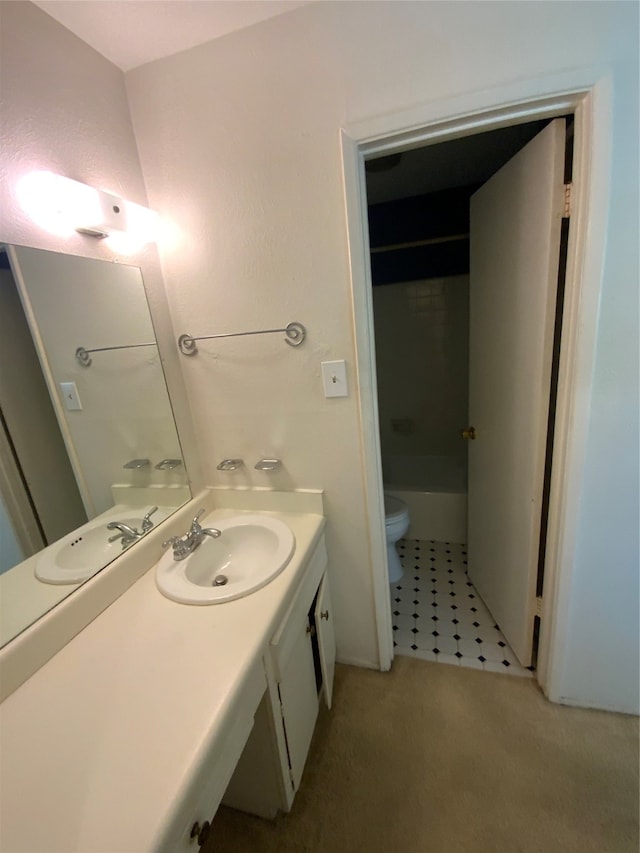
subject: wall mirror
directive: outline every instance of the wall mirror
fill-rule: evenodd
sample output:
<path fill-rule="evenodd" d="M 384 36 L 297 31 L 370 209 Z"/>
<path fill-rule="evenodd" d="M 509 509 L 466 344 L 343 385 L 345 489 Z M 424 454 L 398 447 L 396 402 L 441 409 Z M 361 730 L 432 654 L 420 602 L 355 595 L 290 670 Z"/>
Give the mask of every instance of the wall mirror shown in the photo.
<path fill-rule="evenodd" d="M 0 251 L 0 646 L 5 644 L 152 530 L 191 496 L 140 269 L 135 267 L 19 246 L 1 246 Z"/>

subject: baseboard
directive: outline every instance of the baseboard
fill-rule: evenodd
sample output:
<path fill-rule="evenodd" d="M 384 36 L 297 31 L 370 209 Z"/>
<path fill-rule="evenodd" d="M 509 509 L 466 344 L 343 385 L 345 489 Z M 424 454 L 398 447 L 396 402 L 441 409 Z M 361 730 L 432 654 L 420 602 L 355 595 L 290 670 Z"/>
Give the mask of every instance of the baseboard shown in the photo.
<path fill-rule="evenodd" d="M 336 655 L 336 662 L 342 664 L 379 671 L 381 670 L 378 662 L 366 661 L 348 656 Z"/>

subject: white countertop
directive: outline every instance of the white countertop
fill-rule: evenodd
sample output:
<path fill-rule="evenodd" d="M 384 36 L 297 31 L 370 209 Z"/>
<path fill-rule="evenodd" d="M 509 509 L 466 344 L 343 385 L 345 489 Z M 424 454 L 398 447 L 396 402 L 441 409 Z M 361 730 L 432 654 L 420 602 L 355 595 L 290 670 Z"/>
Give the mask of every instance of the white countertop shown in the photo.
<path fill-rule="evenodd" d="M 247 597 L 222 604 L 201 607 L 179 604 L 163 597 L 155 586 L 155 566 L 148 572 L 0 705 L 0 852 L 5 853 L 33 852 L 132 853 L 158 849 L 188 796 L 199 765 L 219 747 L 238 710 L 238 697 L 249 672 L 254 668 L 286 610 L 325 522 L 319 514 L 269 513 L 287 522 L 296 536 L 296 550 L 289 564 L 269 585 Z M 202 522 L 208 526 L 239 511 L 215 509 Z"/>

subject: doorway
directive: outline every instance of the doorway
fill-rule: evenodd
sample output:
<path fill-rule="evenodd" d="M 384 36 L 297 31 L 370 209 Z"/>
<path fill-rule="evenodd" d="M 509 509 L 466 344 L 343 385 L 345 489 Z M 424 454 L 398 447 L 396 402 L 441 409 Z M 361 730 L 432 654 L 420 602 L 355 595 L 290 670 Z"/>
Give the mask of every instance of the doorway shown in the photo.
<path fill-rule="evenodd" d="M 560 244 L 566 245 L 569 221 L 564 215 L 564 187 L 571 184 L 572 116 L 565 119 L 539 120 L 370 160 L 366 166 L 380 434 L 387 526 L 397 530 L 398 506 L 407 507 L 410 524 L 408 532 L 396 545 L 406 572 L 398 580 L 396 555 L 389 553 L 392 624 L 395 653 L 436 661 L 524 675 L 535 668 L 536 593 L 542 590 L 544 537 L 551 456 L 555 394 L 552 375 L 556 375 L 562 312 Z M 468 501 L 468 455 L 471 463 Z"/>
<path fill-rule="evenodd" d="M 445 103 L 427 105 L 419 109 L 364 122 L 342 132 L 342 145 L 356 343 L 356 364 L 360 380 L 358 389 L 364 456 L 364 480 L 369 526 L 368 532 L 375 603 L 380 669 L 389 669 L 394 655 L 387 575 L 383 501 L 375 375 L 369 246 L 366 231 L 365 160 L 377 155 L 400 152 L 424 145 L 469 136 L 476 132 L 571 114 L 575 117 L 574 168 L 574 206 L 576 227 L 572 229 L 567 248 L 567 273 L 562 345 L 559 361 L 554 463 L 549 492 L 549 517 L 545 553 L 546 592 L 542 601 L 537 678 L 546 694 L 555 702 L 561 698 L 565 636 L 570 595 L 570 579 L 575 558 L 577 518 L 584 460 L 584 437 L 580 430 L 580 417 L 587 418 L 588 404 L 576 386 L 576 375 L 587 381 L 592 358 L 600 264 L 604 246 L 603 234 L 591 234 L 588 246 L 585 238 L 587 222 L 596 215 L 607 164 L 606 150 L 601 147 L 606 120 L 607 96 L 604 85 L 584 75 L 574 75 L 576 88 L 568 93 L 565 79 L 559 87 L 557 80 L 537 81 L 538 100 L 531 100 L 531 86 L 522 84 L 523 100 L 506 103 L 494 92 L 479 93 Z"/>

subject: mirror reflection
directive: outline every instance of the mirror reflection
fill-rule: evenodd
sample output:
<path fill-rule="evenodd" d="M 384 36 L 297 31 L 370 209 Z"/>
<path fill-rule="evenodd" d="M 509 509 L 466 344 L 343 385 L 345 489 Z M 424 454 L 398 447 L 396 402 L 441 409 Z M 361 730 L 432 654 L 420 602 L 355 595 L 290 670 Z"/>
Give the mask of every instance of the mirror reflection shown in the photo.
<path fill-rule="evenodd" d="M 0 645 L 4 644 L 135 543 L 191 497 L 141 274 L 139 268 L 25 247 L 5 246 L 0 252 Z"/>

